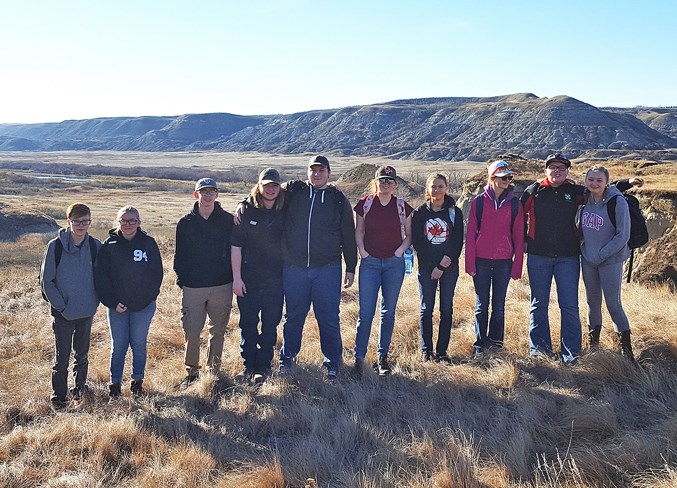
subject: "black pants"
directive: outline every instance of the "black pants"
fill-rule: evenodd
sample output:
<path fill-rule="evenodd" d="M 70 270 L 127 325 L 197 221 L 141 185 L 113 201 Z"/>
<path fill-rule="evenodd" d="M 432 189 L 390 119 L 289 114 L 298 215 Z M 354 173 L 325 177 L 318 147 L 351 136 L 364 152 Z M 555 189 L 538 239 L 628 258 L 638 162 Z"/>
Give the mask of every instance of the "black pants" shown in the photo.
<path fill-rule="evenodd" d="M 93 316 L 74 320 L 67 320 L 62 317 L 54 317 L 53 328 L 55 340 L 55 356 L 52 371 L 52 386 L 53 392 L 50 399 L 54 402 L 65 402 L 68 391 L 68 370 L 71 351 L 75 352 L 73 369 L 76 389 L 82 390 L 86 382 L 88 371 L 88 355 L 90 344 L 90 339 Z"/>

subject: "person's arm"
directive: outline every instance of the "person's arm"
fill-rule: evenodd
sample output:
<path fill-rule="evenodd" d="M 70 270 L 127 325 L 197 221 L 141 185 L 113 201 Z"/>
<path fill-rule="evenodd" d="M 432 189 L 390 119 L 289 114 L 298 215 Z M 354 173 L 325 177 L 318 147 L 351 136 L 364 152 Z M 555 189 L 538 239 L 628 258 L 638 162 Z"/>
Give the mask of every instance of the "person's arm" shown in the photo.
<path fill-rule="evenodd" d="M 177 225 L 176 230 L 175 247 L 175 251 L 173 264 L 173 268 L 177 276 L 176 284 L 182 289 L 183 284 L 183 279 L 185 279 L 186 271 L 188 264 L 189 243 L 187 241 L 187 231 L 185 228 L 185 221 L 180 220 Z"/>
<path fill-rule="evenodd" d="M 155 297 L 158 298 L 164 275 L 164 271 L 161 254 L 159 248 L 154 238 L 150 238 L 149 253 L 148 257 L 150 264 L 150 271 L 152 278 L 151 282 L 157 293 Z"/>
<path fill-rule="evenodd" d="M 353 284 L 357 262 L 357 248 L 355 238 L 355 224 L 353 218 L 353 211 L 347 198 L 344 195 L 343 210 L 343 215 L 341 220 L 342 250 L 346 266 L 346 274 L 344 280 L 344 287 L 347 288 Z"/>
<path fill-rule="evenodd" d="M 241 273 L 242 255 L 242 248 L 237 246 L 231 245 L 231 262 L 233 274 L 233 293 L 238 296 L 243 297 L 246 293 L 246 287 L 242 279 Z"/>
<path fill-rule="evenodd" d="M 630 218 L 628 205 L 625 199 L 620 197 L 615 197 L 616 201 L 615 207 L 616 231 L 611 240 L 600 249 L 599 254 L 600 263 L 602 263 L 607 259 L 617 253 L 626 246 L 630 237 Z"/>
<path fill-rule="evenodd" d="M 476 205 L 476 199 L 473 199 L 471 204 L 467 227 L 467 231 L 465 239 L 465 269 L 466 273 L 473 277 L 476 273 L 476 250 L 477 228 Z"/>
<path fill-rule="evenodd" d="M 96 292 L 101 302 L 107 307 L 112 309 L 116 309 L 120 303 L 112 281 L 111 272 L 111 265 L 110 246 L 104 244 L 99 251 L 97 257 L 94 267 L 94 283 Z"/>
<path fill-rule="evenodd" d="M 524 225 L 524 214 L 522 204 L 518 201 L 518 210 L 512 230 L 512 238 L 514 258 L 511 274 L 511 278 L 516 280 L 521 278 L 523 265 L 524 253 L 524 231 L 523 233 Z M 466 254 L 467 252 L 467 246 L 466 248 Z"/>
<path fill-rule="evenodd" d="M 405 233 L 405 237 L 400 246 L 395 250 L 395 256 L 400 257 L 404 254 L 405 250 L 411 247 L 412 239 L 412 214 L 410 213 L 405 220 L 404 225 Z"/>
<path fill-rule="evenodd" d="M 55 254 L 56 240 L 50 242 L 46 249 L 42 260 L 40 274 L 40 284 L 42 291 L 53 309 L 60 313 L 66 308 L 66 301 L 56 285 L 56 270 Z"/>
<path fill-rule="evenodd" d="M 463 215 L 461 210 L 457 207 L 455 207 L 455 212 L 456 212 L 454 232 L 452 233 L 451 242 L 451 254 L 448 256 L 452 259 L 452 264 L 458 262 L 461 252 L 463 248 L 464 236 Z"/>
<path fill-rule="evenodd" d="M 366 250 L 364 246 L 365 224 L 364 217 L 356 213 L 355 241 L 358 251 L 361 258 L 363 259 L 369 256 L 369 254 Z"/>

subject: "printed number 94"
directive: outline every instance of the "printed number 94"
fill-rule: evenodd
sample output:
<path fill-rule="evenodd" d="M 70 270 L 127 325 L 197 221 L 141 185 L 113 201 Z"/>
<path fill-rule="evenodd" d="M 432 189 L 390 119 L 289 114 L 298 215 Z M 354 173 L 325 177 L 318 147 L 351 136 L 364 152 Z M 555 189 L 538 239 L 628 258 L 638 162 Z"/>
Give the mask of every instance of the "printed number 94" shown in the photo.
<path fill-rule="evenodd" d="M 138 250 L 134 250 L 134 256 L 133 260 L 138 262 L 143 260 L 147 262 L 147 254 L 143 250 L 137 249 Z"/>

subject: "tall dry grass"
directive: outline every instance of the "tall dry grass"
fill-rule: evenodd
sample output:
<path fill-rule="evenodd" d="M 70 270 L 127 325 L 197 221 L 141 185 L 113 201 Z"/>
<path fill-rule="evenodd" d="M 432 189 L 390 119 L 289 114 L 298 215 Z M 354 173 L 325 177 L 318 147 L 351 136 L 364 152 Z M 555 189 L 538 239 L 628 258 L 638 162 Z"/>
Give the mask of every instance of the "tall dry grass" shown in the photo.
<path fill-rule="evenodd" d="M 98 311 L 93 326 L 89 381 L 94 398 L 80 407 L 53 414 L 48 403 L 53 342 L 48 308 L 37 287 L 38 266 L 47 237 L 33 234 L 0 246 L 0 486 L 17 487 L 115 486 L 386 487 L 565 487 L 607 486 L 666 487 L 677 484 L 677 300 L 666 288 L 623 285 L 624 303 L 631 322 L 639 368 L 619 356 L 607 314 L 600 352 L 584 355 L 574 368 L 528 358 L 528 281 L 512 281 L 507 298 L 506 350 L 479 362 L 467 362 L 472 352 L 474 294 L 470 278 L 462 274 L 456 290 L 454 321 L 450 351 L 454 364 L 421 363 L 418 324 L 418 291 L 415 275 L 406 276 L 400 300 L 391 352 L 395 374 L 383 379 L 370 370 L 360 379 L 351 372 L 354 329 L 358 311 L 356 286 L 343 292 L 341 314 L 346 366 L 335 383 L 324 380 L 317 328 L 312 312 L 307 321 L 298 368 L 288 377 L 273 376 L 258 388 L 237 383 L 233 378 L 241 370 L 237 307 L 232 312 L 221 375 L 204 374 L 195 386 L 180 392 L 174 386 L 183 378 L 183 338 L 180 322 L 180 294 L 172 271 L 173 223 L 188 206 L 185 194 L 161 205 L 157 194 L 134 196 L 160 246 L 166 274 L 150 333 L 145 398 L 131 401 L 127 379 L 122 402 L 108 406 L 107 389 L 110 340 L 103 310 Z M 97 215 L 107 220 L 126 195 L 106 192 Z M 557 343 L 558 308 L 552 301 L 553 343 Z M 368 360 L 375 360 L 377 324 L 373 327 Z M 102 238 L 107 227 L 101 224 L 93 233 Z M 580 288 L 581 315 L 585 317 L 585 298 Z M 144 213 L 144 197 L 155 204 Z"/>

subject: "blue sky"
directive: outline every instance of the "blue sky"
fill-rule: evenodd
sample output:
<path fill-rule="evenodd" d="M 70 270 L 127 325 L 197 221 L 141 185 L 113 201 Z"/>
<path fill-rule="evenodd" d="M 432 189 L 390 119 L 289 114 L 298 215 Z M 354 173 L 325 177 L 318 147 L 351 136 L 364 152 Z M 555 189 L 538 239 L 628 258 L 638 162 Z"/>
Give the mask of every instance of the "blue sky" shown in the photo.
<path fill-rule="evenodd" d="M 528 92 L 544 97 L 568 95 L 597 106 L 677 105 L 677 37 L 674 32 L 677 15 L 677 2 L 652 0 L 486 1 L 399 1 L 306 0 L 206 1 L 106 0 L 68 1 L 3 0 L 0 4 L 0 122 L 42 122 L 112 116 L 167 115 L 209 112 L 248 114 L 290 113 L 308 110 L 374 103 L 404 98 L 455 96 L 489 96 Z"/>

